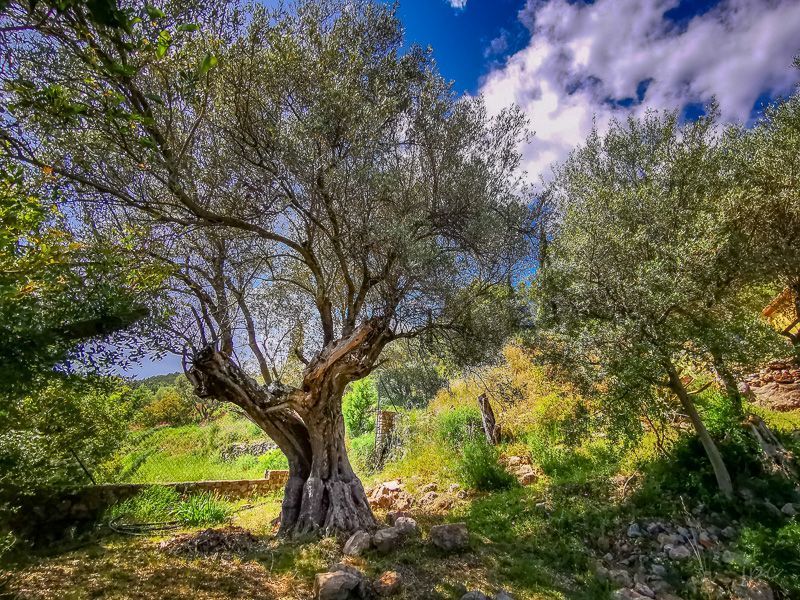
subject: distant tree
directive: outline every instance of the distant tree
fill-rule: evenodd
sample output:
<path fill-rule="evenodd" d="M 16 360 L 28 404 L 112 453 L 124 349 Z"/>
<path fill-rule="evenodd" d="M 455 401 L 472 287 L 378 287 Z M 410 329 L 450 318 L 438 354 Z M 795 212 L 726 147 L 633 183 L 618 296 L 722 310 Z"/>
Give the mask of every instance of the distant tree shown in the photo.
<path fill-rule="evenodd" d="M 173 386 L 186 404 L 192 407 L 195 415 L 195 418 L 201 422 L 206 422 L 215 417 L 220 410 L 222 405 L 220 401 L 212 397 L 203 397 L 197 396 L 191 383 L 185 375 L 179 375 L 174 378 Z"/>
<path fill-rule="evenodd" d="M 93 483 L 103 464 L 123 442 L 133 411 L 131 389 L 118 380 L 111 378 L 86 378 L 70 377 L 50 381 L 46 386 L 27 396 L 14 397 L 14 421 L 5 421 L 0 429 L 0 500 L 8 500 L 19 494 L 57 485 L 73 485 L 80 482 Z"/>
<path fill-rule="evenodd" d="M 428 355 L 417 347 L 410 350 L 398 345 L 389 355 L 389 361 L 376 372 L 377 390 L 386 407 L 404 408 L 419 408 L 425 406 L 448 381 L 443 375 L 444 367 L 438 364 L 434 356 Z"/>
<path fill-rule="evenodd" d="M 724 209 L 730 229 L 748 240 L 747 253 L 743 260 L 750 272 L 754 284 L 773 284 L 777 282 L 793 291 L 795 318 L 800 322 L 800 183 L 797 176 L 800 171 L 800 91 L 790 97 L 777 102 L 766 109 L 762 118 L 751 128 L 736 127 L 730 130 L 726 139 L 731 175 L 735 183 L 730 194 L 726 196 Z M 800 337 L 789 330 L 784 333 L 796 346 L 800 346 Z"/>
<path fill-rule="evenodd" d="M 351 437 L 357 437 L 374 429 L 375 421 L 375 411 L 377 407 L 378 394 L 374 379 L 369 376 L 351 383 L 343 395 L 342 410 L 346 429 Z"/>
<path fill-rule="evenodd" d="M 660 389 L 670 393 L 690 420 L 710 460 L 721 492 L 729 496 L 733 488 L 728 470 L 694 403 L 690 370 L 753 366 L 779 348 L 778 337 L 758 318 L 766 296 L 744 285 L 748 274 L 739 259 L 746 253 L 746 240 L 728 229 L 719 198 L 729 192 L 725 158 L 714 133 L 713 116 L 681 126 L 675 114 L 648 114 L 645 118 L 612 123 L 607 135 L 595 133 L 558 170 L 549 194 L 556 209 L 553 231 L 535 284 L 540 332 L 538 343 L 556 355 L 566 374 L 588 383 L 604 400 L 607 413 L 625 418 L 641 416 L 647 407 L 657 406 Z"/>
<path fill-rule="evenodd" d="M 31 168 L 51 170 L 91 215 L 96 231 L 113 239 L 125 230 L 138 238 L 137 259 L 167 266 L 171 275 L 166 302 L 176 314 L 165 347 L 185 352 L 197 395 L 237 404 L 282 448 L 291 467 L 281 517 L 282 534 L 370 529 L 375 523 L 362 486 L 347 460 L 341 402 L 346 385 L 370 374 L 387 344 L 405 338 L 476 338 L 477 326 L 492 325 L 491 319 L 474 319 L 479 302 L 510 281 L 527 250 L 524 235 L 530 221 L 517 174 L 526 121 L 517 109 L 490 117 L 480 98 L 456 98 L 427 53 L 415 47 L 403 52 L 402 28 L 393 7 L 365 0 L 301 1 L 287 8 L 242 10 L 238 3 L 175 3 L 125 8 L 127 27 L 97 25 L 85 5 L 69 4 L 56 12 L 39 5 L 11 2 L 3 15 L 4 46 L 15 54 L 13 65 L 3 73 L 3 132 L 10 158 Z M 282 367 L 293 360 L 299 365 L 295 381 L 282 381 Z M 259 370 L 263 386 L 244 373 L 249 364 Z"/>

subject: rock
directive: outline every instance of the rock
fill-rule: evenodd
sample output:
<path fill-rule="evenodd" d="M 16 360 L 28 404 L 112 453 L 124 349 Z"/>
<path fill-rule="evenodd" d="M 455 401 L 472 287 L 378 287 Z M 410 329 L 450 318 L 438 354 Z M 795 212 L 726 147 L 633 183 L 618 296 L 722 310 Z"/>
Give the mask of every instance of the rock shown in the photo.
<path fill-rule="evenodd" d="M 785 515 L 774 504 L 769 501 L 764 501 L 763 506 L 765 510 L 770 516 L 778 518 L 779 517 L 781 518 Z"/>
<path fill-rule="evenodd" d="M 786 503 L 781 509 L 781 513 L 787 516 L 791 517 L 797 515 L 797 511 L 792 503 Z"/>
<path fill-rule="evenodd" d="M 675 560 L 683 560 L 687 559 L 691 557 L 691 550 L 687 546 L 683 545 L 677 545 L 673 546 L 668 546 L 666 550 L 668 555 L 670 559 Z"/>
<path fill-rule="evenodd" d="M 613 600 L 635 600 L 646 599 L 647 597 L 631 589 L 618 589 L 612 595 Z"/>
<path fill-rule="evenodd" d="M 459 490 L 456 495 L 457 498 L 460 499 L 464 499 L 468 497 L 468 494 L 466 490 Z"/>
<path fill-rule="evenodd" d="M 398 480 L 393 480 L 382 483 L 382 485 L 387 491 L 394 492 L 399 491 L 402 487 L 402 483 Z"/>
<path fill-rule="evenodd" d="M 391 526 L 394 526 L 397 518 L 402 517 L 412 517 L 409 513 L 403 511 L 397 510 L 392 510 L 387 513 L 386 518 L 387 523 Z"/>
<path fill-rule="evenodd" d="M 737 536 L 737 530 L 731 526 L 727 526 L 721 530 L 721 536 L 729 540 L 734 540 Z"/>
<path fill-rule="evenodd" d="M 495 594 L 494 599 L 495 600 L 515 600 L 514 597 L 505 591 L 504 590 L 500 590 Z"/>
<path fill-rule="evenodd" d="M 666 533 L 659 533 L 657 537 L 658 543 L 662 546 L 678 544 L 680 542 L 680 538 L 678 535 Z"/>
<path fill-rule="evenodd" d="M 377 551 L 384 554 L 396 549 L 402 541 L 403 535 L 398 529 L 394 527 L 381 529 L 372 536 L 372 542 Z"/>
<path fill-rule="evenodd" d="M 407 536 L 414 535 L 418 533 L 418 526 L 415 520 L 409 517 L 398 517 L 395 521 L 394 528 L 398 530 L 402 536 Z"/>
<path fill-rule="evenodd" d="M 714 542 L 706 531 L 701 531 L 698 537 L 698 542 L 704 549 L 709 549 L 715 546 L 715 542 Z"/>
<path fill-rule="evenodd" d="M 632 523 L 628 528 L 627 533 L 628 537 L 635 538 L 641 537 L 642 535 L 641 529 L 637 523 Z"/>
<path fill-rule="evenodd" d="M 438 490 L 438 487 L 436 483 L 428 483 L 420 488 L 419 491 L 420 493 L 425 494 L 425 493 Z"/>
<path fill-rule="evenodd" d="M 455 483 L 452 483 L 448 488 L 448 493 L 453 494 L 455 494 L 460 488 L 459 484 Z"/>
<path fill-rule="evenodd" d="M 595 568 L 595 575 L 598 580 L 603 581 L 608 581 L 610 578 L 608 569 L 602 565 L 597 565 Z"/>
<path fill-rule="evenodd" d="M 730 598 L 733 600 L 774 600 L 774 595 L 770 587 L 765 582 L 753 579 L 743 579 L 731 585 L 731 594 Z"/>
<path fill-rule="evenodd" d="M 660 577 L 664 577 L 667 573 L 667 569 L 662 565 L 655 562 L 651 567 L 651 571 L 655 576 Z"/>
<path fill-rule="evenodd" d="M 642 595 L 652 599 L 656 596 L 654 591 L 650 587 L 644 583 L 639 582 L 634 585 L 634 591 L 635 591 Z"/>
<path fill-rule="evenodd" d="M 425 505 L 432 504 L 436 499 L 439 495 L 434 491 L 430 491 L 425 493 L 420 500 L 420 504 L 424 506 Z"/>
<path fill-rule="evenodd" d="M 538 479 L 537 475 L 533 468 L 529 465 L 524 465 L 515 471 L 515 475 L 519 483 L 524 486 L 535 484 Z"/>
<path fill-rule="evenodd" d="M 466 549 L 469 544 L 469 533 L 465 523 L 455 523 L 451 524 L 440 525 L 431 527 L 429 537 L 432 544 L 438 548 L 447 551 L 457 551 Z"/>
<path fill-rule="evenodd" d="M 646 529 L 647 533 L 654 536 L 663 531 L 663 528 L 661 524 L 657 522 L 652 522 L 646 525 Z"/>
<path fill-rule="evenodd" d="M 399 573 L 395 571 L 389 571 L 385 572 L 373 582 L 373 588 L 379 596 L 391 596 L 399 593 L 402 587 L 402 579 Z"/>
<path fill-rule="evenodd" d="M 518 456 L 509 456 L 506 462 L 507 466 L 512 467 L 517 466 L 522 464 L 522 458 Z"/>
<path fill-rule="evenodd" d="M 632 581 L 630 575 L 626 570 L 622 569 L 617 569 L 613 570 L 610 570 L 608 574 L 609 576 L 609 580 L 614 584 L 618 586 L 627 588 L 631 586 L 633 582 Z"/>
<path fill-rule="evenodd" d="M 698 586 L 701 597 L 707 600 L 724 600 L 728 597 L 725 589 L 712 579 L 709 577 L 704 577 Z"/>
<path fill-rule="evenodd" d="M 491 600 L 491 598 L 479 591 L 471 591 L 461 596 L 461 600 Z"/>
<path fill-rule="evenodd" d="M 314 589 L 314 598 L 317 600 L 348 600 L 359 597 L 362 579 L 354 574 L 343 571 L 334 571 L 336 572 L 320 573 L 315 576 Z"/>
<path fill-rule="evenodd" d="M 683 527 L 678 527 L 677 529 L 677 533 L 683 537 L 686 540 L 690 539 L 691 535 L 691 533 L 687 528 Z"/>
<path fill-rule="evenodd" d="M 609 550 L 611 543 L 608 537 L 603 535 L 599 537 L 596 541 L 596 545 L 599 550 L 605 552 Z"/>
<path fill-rule="evenodd" d="M 362 530 L 355 533 L 348 539 L 344 546 L 343 553 L 348 556 L 360 556 L 365 551 L 369 549 L 372 545 L 372 536 L 367 532 Z"/>
<path fill-rule="evenodd" d="M 364 573 L 357 568 L 351 565 L 341 562 L 331 565 L 328 571 L 331 572 L 336 572 L 340 571 L 348 573 L 358 577 L 360 579 L 364 579 Z"/>
<path fill-rule="evenodd" d="M 414 497 L 410 493 L 400 490 L 402 491 L 397 492 L 395 497 L 394 504 L 394 509 L 401 511 L 405 511 L 409 509 L 413 506 L 414 502 Z"/>

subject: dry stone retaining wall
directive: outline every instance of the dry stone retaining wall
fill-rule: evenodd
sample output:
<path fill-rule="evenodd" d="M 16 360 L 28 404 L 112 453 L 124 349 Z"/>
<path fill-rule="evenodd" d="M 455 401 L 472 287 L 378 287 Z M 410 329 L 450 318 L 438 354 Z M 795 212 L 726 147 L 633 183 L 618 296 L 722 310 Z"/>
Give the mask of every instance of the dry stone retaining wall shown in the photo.
<path fill-rule="evenodd" d="M 27 498 L 21 501 L 22 507 L 16 514 L 11 527 L 22 534 L 46 540 L 58 539 L 71 527 L 81 528 L 96 521 L 108 507 L 132 497 L 144 489 L 158 486 L 171 487 L 181 494 L 212 492 L 228 498 L 239 498 L 263 494 L 283 489 L 288 477 L 288 470 L 266 471 L 265 479 L 245 480 L 226 480 L 141 484 L 105 484 L 73 489 L 56 490 L 49 493 Z"/>

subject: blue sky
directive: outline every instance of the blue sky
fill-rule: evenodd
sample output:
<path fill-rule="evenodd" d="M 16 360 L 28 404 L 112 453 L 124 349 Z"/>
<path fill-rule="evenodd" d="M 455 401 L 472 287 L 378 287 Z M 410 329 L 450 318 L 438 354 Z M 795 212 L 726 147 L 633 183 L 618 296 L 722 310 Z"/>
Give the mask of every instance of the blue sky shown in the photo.
<path fill-rule="evenodd" d="M 613 119 L 642 113 L 649 108 L 679 111 L 685 119 L 696 118 L 712 98 L 716 98 L 723 122 L 751 123 L 766 101 L 790 93 L 800 78 L 800 72 L 792 66 L 792 59 L 800 53 L 800 0 L 399 0 L 399 15 L 405 27 L 406 43 L 432 47 L 439 69 L 446 78 L 453 81 L 456 93 L 483 94 L 491 113 L 515 103 L 528 115 L 535 137 L 523 150 L 524 167 L 532 180 L 547 178 L 551 165 L 563 159 L 572 147 L 582 142 L 593 126 L 603 129 Z M 179 357 L 169 357 L 134 369 L 136 377 L 181 370 Z"/>

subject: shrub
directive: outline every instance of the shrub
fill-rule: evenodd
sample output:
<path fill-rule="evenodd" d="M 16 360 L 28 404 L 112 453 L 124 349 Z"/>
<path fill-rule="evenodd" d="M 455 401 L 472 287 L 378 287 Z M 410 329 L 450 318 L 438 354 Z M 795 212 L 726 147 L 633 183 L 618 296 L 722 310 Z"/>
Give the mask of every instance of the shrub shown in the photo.
<path fill-rule="evenodd" d="M 145 426 L 153 426 L 164 423 L 172 425 L 183 425 L 191 422 L 195 419 L 194 409 L 189 399 L 183 395 L 182 396 L 174 386 L 168 386 L 157 389 L 152 402 L 143 409 L 140 419 Z"/>
<path fill-rule="evenodd" d="M 378 400 L 377 390 L 373 378 L 367 377 L 351 383 L 343 398 L 342 408 L 345 423 L 348 433 L 352 437 L 357 437 L 374 428 L 373 414 Z"/>
<path fill-rule="evenodd" d="M 468 442 L 473 441 L 483 436 L 481 415 L 477 407 L 462 406 L 440 414 L 437 418 L 436 427 L 436 435 L 440 441 L 453 448 L 461 448 Z"/>
<path fill-rule="evenodd" d="M 465 487 L 485 491 L 491 491 L 509 489 L 517 484 L 516 479 L 503 468 L 499 461 L 499 452 L 495 447 L 491 446 L 483 440 L 480 439 L 468 442 L 464 445 L 461 457 L 457 469 L 459 479 Z"/>
<path fill-rule="evenodd" d="M 787 598 L 800 596 L 800 522 L 790 522 L 776 530 L 759 526 L 743 529 L 739 546 L 747 558 L 745 566 L 753 566 L 765 572 L 768 579 L 785 593 Z"/>

